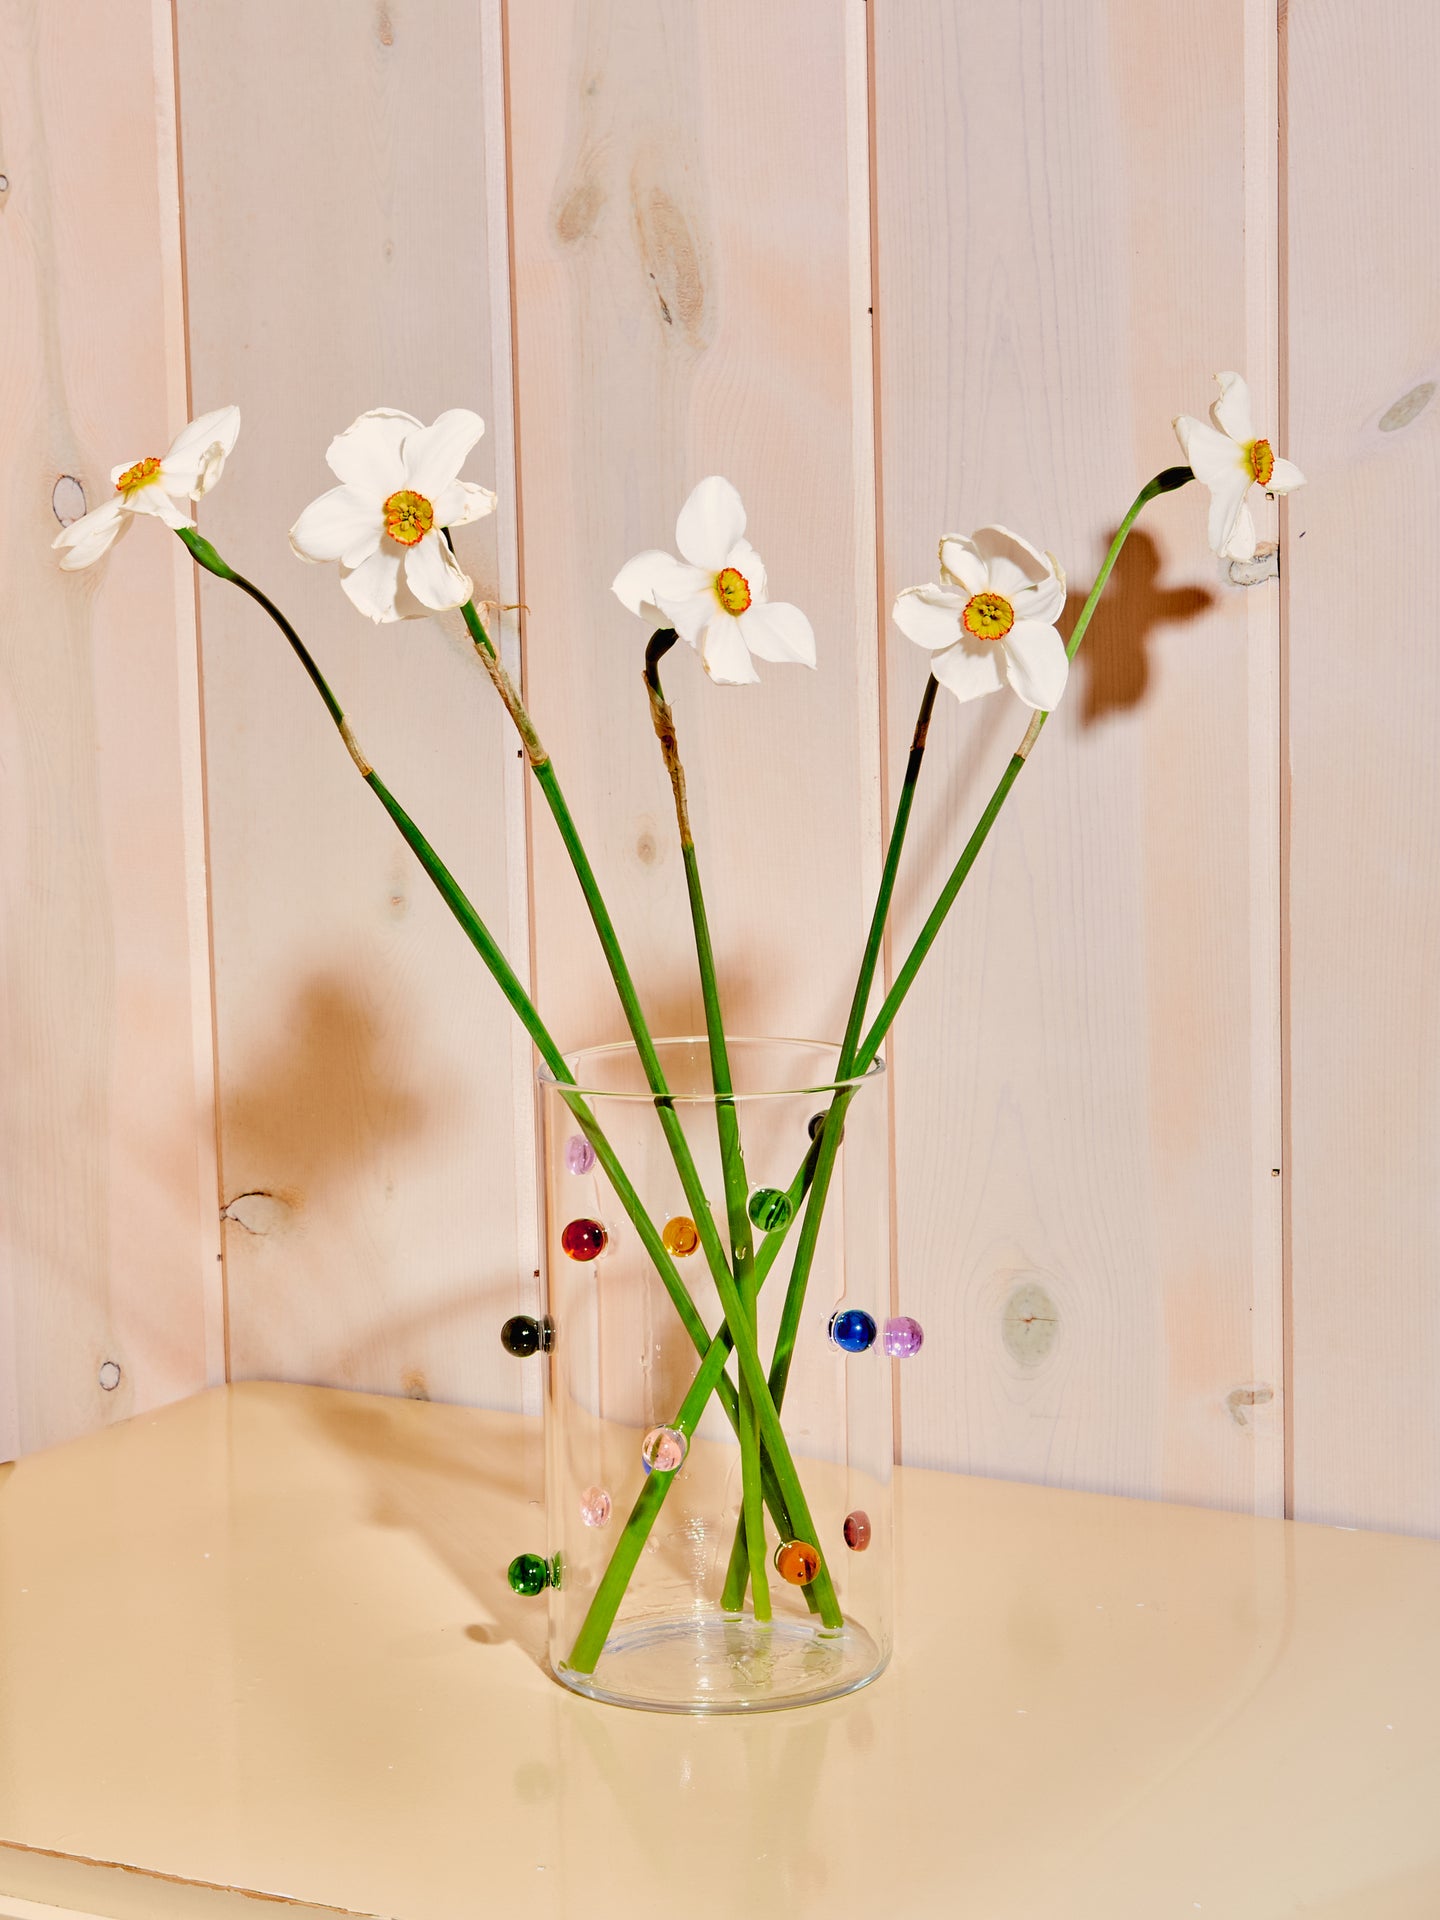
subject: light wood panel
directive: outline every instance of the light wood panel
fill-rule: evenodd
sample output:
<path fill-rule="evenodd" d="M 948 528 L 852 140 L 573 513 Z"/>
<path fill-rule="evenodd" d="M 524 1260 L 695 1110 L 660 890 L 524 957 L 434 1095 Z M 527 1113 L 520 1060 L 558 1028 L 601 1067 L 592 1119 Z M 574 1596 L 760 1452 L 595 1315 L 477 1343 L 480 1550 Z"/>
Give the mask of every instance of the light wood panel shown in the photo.
<path fill-rule="evenodd" d="M 0 1157 L 0 1453 L 6 1458 L 173 1399 L 223 1376 L 193 598 L 183 552 L 157 524 L 140 525 L 99 570 L 63 575 L 48 547 L 61 522 L 108 496 L 113 463 L 163 449 L 185 418 L 169 7 L 85 0 L 61 13 L 9 0 L 0 9 L 0 525 Z M 101 1386 L 107 1361 L 119 1383 Z"/>
<path fill-rule="evenodd" d="M 240 11 L 180 0 L 178 20 L 193 384 L 197 407 L 238 401 L 246 417 L 236 461 L 205 522 L 224 553 L 273 591 L 311 641 L 367 752 L 525 971 L 526 924 L 512 880 L 524 847 L 514 746 L 457 617 L 373 628 L 342 597 L 336 570 L 298 564 L 285 535 L 301 506 L 333 482 L 322 459 L 329 439 L 364 409 L 388 404 L 428 419 L 447 406 L 471 405 L 492 423 L 467 472 L 502 492 L 502 515 L 458 537 L 481 597 L 515 601 L 504 234 L 495 230 L 501 87 L 498 6 L 259 2 Z M 497 1322 L 535 1294 L 528 1059 L 496 988 L 355 771 L 279 634 L 241 597 L 209 581 L 202 594 L 232 1375 L 316 1379 L 457 1400 L 518 1404 L 524 1373 L 498 1347 Z"/>
<path fill-rule="evenodd" d="M 1277 992 L 1276 600 L 1273 585 L 1245 593 L 1222 580 L 1204 542 L 1204 500 L 1187 492 L 1152 507 L 1131 542 L 1072 681 L 903 1017 L 895 1041 L 900 1295 L 927 1323 L 925 1359 L 904 1375 L 904 1457 L 987 1473 L 1277 1512 L 1282 1491 Z M 1179 459 L 1170 417 L 1207 408 L 1216 367 L 1247 368 L 1262 417 L 1274 417 L 1274 11 L 1233 0 L 993 7 L 978 0 L 877 0 L 874 16 L 884 594 L 934 577 L 936 537 L 996 520 L 1057 551 L 1082 596 L 1124 509 L 1143 480 Z M 963 709 L 942 691 L 901 889 L 894 956 L 902 953 L 1021 734 L 1027 715 L 1007 694 Z M 891 786 L 899 780 L 926 659 L 891 627 L 885 645 Z"/>
<path fill-rule="evenodd" d="M 773 597 L 801 604 L 816 626 L 820 670 L 762 666 L 762 687 L 713 686 L 688 648 L 676 649 L 663 670 L 690 782 L 692 815 L 731 1031 L 839 1037 L 879 860 L 864 30 L 860 5 L 680 1 L 546 0 L 509 16 L 517 371 L 530 703 L 588 843 L 657 1033 L 704 1031 L 673 810 L 640 679 L 647 630 L 609 594 L 611 577 L 639 549 L 674 546 L 675 514 L 699 478 L 723 472 L 740 488 Z M 535 809 L 533 874 L 538 982 L 552 1026 L 569 1045 L 623 1035 L 622 1019 L 549 815 Z"/>
<path fill-rule="evenodd" d="M 1294 6 L 1289 12 L 1287 173 L 1289 441 L 1310 482 L 1289 507 L 1290 1051 L 1292 1074 L 1293 1479 L 1295 1512 L 1306 1517 L 1431 1532 L 1440 1527 L 1440 1303 L 1434 1278 L 1440 1255 L 1440 1063 L 1434 957 L 1440 933 L 1440 788 L 1434 740 L 1440 681 L 1433 614 L 1440 573 L 1434 511 L 1440 477 L 1440 269 L 1430 240 L 1440 208 L 1440 133 L 1434 111 L 1440 56 L 1433 12 L 1407 1 L 1359 14 L 1335 3 Z"/>

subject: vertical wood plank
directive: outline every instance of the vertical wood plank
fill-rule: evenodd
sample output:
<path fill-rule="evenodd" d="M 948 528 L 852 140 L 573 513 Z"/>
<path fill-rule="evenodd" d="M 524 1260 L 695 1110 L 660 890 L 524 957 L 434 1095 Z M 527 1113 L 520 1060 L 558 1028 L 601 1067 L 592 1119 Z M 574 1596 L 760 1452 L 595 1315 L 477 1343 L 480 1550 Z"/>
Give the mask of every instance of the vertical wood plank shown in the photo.
<path fill-rule="evenodd" d="M 98 570 L 65 576 L 48 547 L 60 520 L 106 498 L 113 463 L 163 449 L 186 416 L 169 6 L 81 3 L 63 15 L 14 3 L 0 6 L 0 430 L 5 450 L 0 507 L 0 766 L 5 792 L 0 844 L 0 1451 L 7 1455 L 60 1440 L 195 1390 L 223 1374 L 193 592 L 179 546 L 156 526 L 139 525 Z M 107 1360 L 120 1371 L 108 1393 L 99 1378 Z"/>
<path fill-rule="evenodd" d="M 895 1042 L 901 1291 L 930 1329 L 924 1361 L 905 1376 L 904 1457 L 1002 1475 L 1275 1512 L 1282 1496 L 1278 1131 L 1277 642 L 1274 586 L 1242 592 L 1216 576 L 1197 489 L 1158 503 L 1131 541 L 1071 683 L 903 1017 Z M 1233 0 L 986 5 L 876 0 L 875 27 L 879 356 L 885 593 L 934 577 L 937 536 L 997 520 L 1056 550 L 1083 595 L 1123 509 L 1144 479 L 1179 459 L 1170 416 L 1208 407 L 1215 367 L 1246 367 L 1263 418 L 1274 409 L 1274 11 Z M 962 710 L 942 691 L 901 890 L 892 959 L 902 954 L 1024 728 L 1026 714 L 1007 694 Z M 891 782 L 898 783 L 926 663 L 892 628 L 886 640 Z"/>
<path fill-rule="evenodd" d="M 1434 739 L 1440 669 L 1431 631 L 1440 567 L 1433 520 L 1440 475 L 1440 270 L 1431 240 L 1440 206 L 1440 134 L 1434 110 L 1440 63 L 1433 13 L 1413 1 L 1360 14 L 1324 0 L 1289 7 L 1286 47 L 1289 439 L 1310 482 L 1289 507 L 1290 997 L 1294 1504 L 1297 1517 L 1435 1533 L 1440 1527 L 1440 1308 L 1434 1277 L 1440 1246 L 1436 1169 L 1440 1146 L 1440 1061 L 1434 957 L 1440 932 L 1440 790 Z"/>
<path fill-rule="evenodd" d="M 515 602 L 513 501 L 503 307 L 503 231 L 497 234 L 498 5 L 328 1 L 301 9 L 271 0 L 236 11 L 180 0 L 178 16 L 193 379 L 197 406 L 239 402 L 246 422 L 235 461 L 205 520 L 221 551 L 273 592 L 311 642 L 371 759 L 432 840 L 523 971 L 527 931 L 513 864 L 524 837 L 513 741 L 457 617 L 373 628 L 343 598 L 335 570 L 301 566 L 285 533 L 302 505 L 333 482 L 322 460 L 330 438 L 367 407 L 396 405 L 427 419 L 448 406 L 471 405 L 493 424 L 466 471 L 502 492 L 502 514 L 457 537 L 480 598 Z M 509 1010 L 353 767 L 279 635 L 239 596 L 208 580 L 202 590 L 232 1371 L 493 1404 L 519 1404 L 522 1379 L 495 1339 L 497 1322 L 534 1294 L 530 1174 L 529 1071 L 516 1072 Z"/>
<path fill-rule="evenodd" d="M 739 486 L 773 597 L 801 604 L 817 629 L 820 671 L 762 666 L 762 687 L 716 687 L 683 646 L 666 663 L 730 1030 L 839 1038 L 879 862 L 864 23 L 862 6 L 727 4 L 550 0 L 509 12 L 518 416 L 521 440 L 527 671 L 533 709 L 588 844 L 656 1033 L 704 1031 L 673 810 L 640 679 L 646 631 L 608 592 L 618 566 L 643 547 L 674 548 L 675 515 L 696 481 L 718 471 Z M 623 1036 L 624 1024 L 551 821 L 539 810 L 534 821 L 536 955 L 542 1006 L 567 1045 Z M 756 1181 L 793 1170 L 751 1168 Z"/>

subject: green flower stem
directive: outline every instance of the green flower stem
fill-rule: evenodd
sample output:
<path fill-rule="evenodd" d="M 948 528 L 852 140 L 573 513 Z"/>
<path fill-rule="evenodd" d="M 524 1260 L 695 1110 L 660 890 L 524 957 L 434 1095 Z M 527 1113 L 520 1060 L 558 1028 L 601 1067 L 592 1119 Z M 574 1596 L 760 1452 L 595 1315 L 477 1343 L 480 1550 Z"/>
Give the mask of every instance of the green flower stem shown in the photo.
<path fill-rule="evenodd" d="M 675 1475 L 651 1472 L 626 1521 L 566 1663 L 573 1670 L 593 1673 L 630 1579 Z M 724 1380 L 724 1369 L 733 1343 L 727 1326 L 717 1334 L 671 1425 L 691 1436 L 711 1394 Z M 763 1284 L 782 1248 L 807 1191 L 819 1149 L 813 1144 L 800 1171 L 786 1192 L 792 1209 L 784 1224 L 763 1237 L 755 1262 L 757 1292 Z M 777 1527 L 787 1537 L 794 1537 L 788 1512 L 766 1493 Z M 812 1585 L 803 1589 L 812 1612 L 820 1610 Z"/>
<path fill-rule="evenodd" d="M 748 1323 L 682 1124 L 679 1119 L 609 914 L 548 757 L 471 601 L 461 609 L 476 651 L 511 713 L 582 888 L 652 1093 L 659 1122 L 669 1145 L 734 1342 L 741 1381 L 756 1403 L 761 1434 L 784 1499 L 796 1526 L 809 1526 L 808 1504 L 769 1393 L 755 1335 Z M 844 1624 L 823 1557 L 814 1584 L 822 1615 L 830 1626 Z"/>
<path fill-rule="evenodd" d="M 1009 762 L 985 810 L 915 942 L 859 1049 L 856 1064 L 862 1070 L 874 1060 L 986 838 L 1049 715 L 1037 710 L 1018 749 Z M 1158 495 L 1179 488 L 1194 478 L 1190 467 L 1179 466 L 1162 471 L 1141 490 L 1120 524 L 1067 644 L 1068 658 L 1074 659 L 1127 537 L 1143 508 Z"/>
<path fill-rule="evenodd" d="M 647 646 L 643 679 L 649 696 L 653 724 L 672 787 L 702 993 L 735 1281 L 753 1334 L 758 1330 L 752 1233 L 747 1207 L 749 1189 L 737 1116 L 711 936 L 688 809 L 685 777 L 673 715 L 659 679 L 659 662 L 679 638 L 673 627 L 656 630 Z M 739 1525 L 749 1542 L 748 1562 L 756 1621 L 767 1623 L 772 1614 L 765 1561 L 758 1416 L 742 1378 L 739 1395 L 742 1507 Z M 739 1601 L 731 1603 L 727 1593 L 721 1606 L 738 1611 Z"/>
<path fill-rule="evenodd" d="M 913 982 L 1047 719 L 1047 713 L 1036 712 L 1017 751 L 1010 760 L 967 845 L 863 1041 L 858 1036 L 875 969 L 925 745 L 936 682 L 931 677 L 922 701 L 870 932 L 843 1045 L 839 1078 L 865 1072 L 873 1063 Z M 841 1129 L 828 1114 L 768 1379 L 776 1409 L 782 1406 L 807 1283 Z M 1133 524 L 1149 501 L 1192 480 L 1190 467 L 1175 467 L 1161 472 L 1140 491 L 1119 526 L 1067 644 L 1067 655 L 1073 661 Z M 830 1110 L 833 1116 L 841 1098 L 838 1094 Z"/>

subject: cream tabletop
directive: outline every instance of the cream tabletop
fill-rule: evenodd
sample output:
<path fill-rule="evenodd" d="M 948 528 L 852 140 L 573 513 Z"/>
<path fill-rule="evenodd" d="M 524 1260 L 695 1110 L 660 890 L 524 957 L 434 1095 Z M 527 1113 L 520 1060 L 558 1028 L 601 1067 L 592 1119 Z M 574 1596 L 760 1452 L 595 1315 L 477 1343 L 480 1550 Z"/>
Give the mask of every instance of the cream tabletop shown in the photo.
<path fill-rule="evenodd" d="M 1440 1544 L 908 1470 L 900 1474 L 901 1584 L 896 1663 L 871 1689 L 800 1712 L 711 1721 L 627 1712 L 569 1696 L 539 1666 L 544 1606 L 512 1595 L 503 1574 L 512 1553 L 542 1542 L 538 1426 L 511 1416 L 301 1387 L 252 1384 L 221 1389 L 18 1464 L 0 1481 L 0 1915 L 255 1917 L 255 1896 L 395 1920 L 470 1920 L 470 1916 L 794 1916 L 961 1916 L 963 1920 L 1279 1920 L 1432 1920 L 1440 1911 Z"/>

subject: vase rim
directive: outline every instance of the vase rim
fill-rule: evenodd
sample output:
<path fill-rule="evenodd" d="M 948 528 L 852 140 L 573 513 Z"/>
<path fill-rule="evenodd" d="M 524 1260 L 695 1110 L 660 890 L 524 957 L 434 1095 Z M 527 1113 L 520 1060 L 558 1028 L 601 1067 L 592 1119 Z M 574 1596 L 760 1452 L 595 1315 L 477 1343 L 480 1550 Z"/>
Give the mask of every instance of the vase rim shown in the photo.
<path fill-rule="evenodd" d="M 635 1059 L 638 1050 L 630 1038 L 568 1050 L 561 1056 L 575 1078 L 573 1087 L 559 1079 L 544 1062 L 536 1069 L 539 1082 L 599 1100 L 653 1104 L 656 1096 L 647 1088 L 628 1089 L 594 1085 L 595 1072 L 582 1070 L 582 1065 L 628 1056 Z M 794 1084 L 736 1090 L 732 1096 L 736 1104 L 801 1096 L 819 1096 L 858 1087 L 882 1077 L 887 1069 L 883 1056 L 877 1056 L 863 1072 L 841 1077 L 832 1071 L 787 1076 Z M 726 1047 L 732 1056 L 739 1050 L 777 1048 L 828 1056 L 832 1063 L 839 1061 L 840 1043 L 783 1036 L 726 1035 Z M 667 1049 L 708 1049 L 706 1034 L 657 1037 L 653 1045 L 663 1061 Z M 670 1096 L 675 1105 L 714 1105 L 714 1092 L 676 1092 Z"/>

